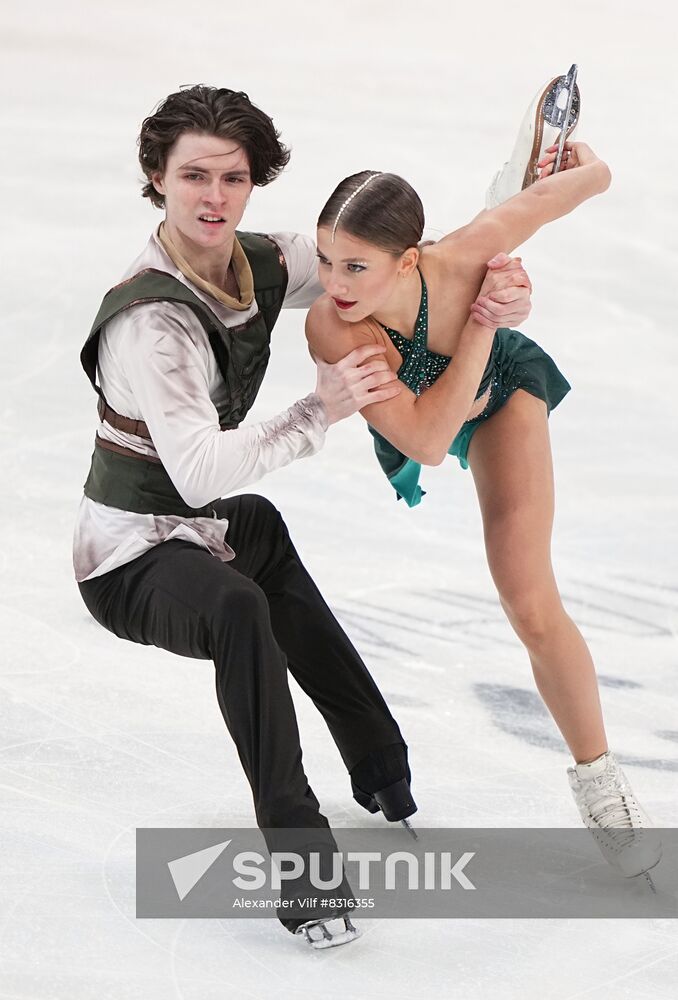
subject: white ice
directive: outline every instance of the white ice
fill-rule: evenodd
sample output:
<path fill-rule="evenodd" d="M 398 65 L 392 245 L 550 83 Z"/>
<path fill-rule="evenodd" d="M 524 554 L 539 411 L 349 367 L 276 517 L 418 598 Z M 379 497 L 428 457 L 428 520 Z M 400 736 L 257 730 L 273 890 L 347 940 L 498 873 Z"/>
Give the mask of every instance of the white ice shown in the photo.
<path fill-rule="evenodd" d="M 579 63 L 583 113 L 580 134 L 610 163 L 614 177 L 610 192 L 538 235 L 522 251 L 534 284 L 534 310 L 524 330 L 556 358 L 574 389 L 550 419 L 558 489 L 553 559 L 566 604 L 591 646 L 598 668 L 608 735 L 647 811 L 663 826 L 678 826 L 676 463 L 676 164 L 674 46 L 678 18 L 669 4 L 574 0 L 569 4 L 403 2 L 259 3 L 45 3 L 3 5 L 0 43 L 2 170 L 2 487 L 0 745 L 0 1000 L 324 998 L 563 1000 L 598 997 L 670 1000 L 678 977 L 677 923 L 669 920 L 363 921 L 363 938 L 350 946 L 314 955 L 271 920 L 136 921 L 134 914 L 134 830 L 142 826 L 226 826 L 252 823 L 250 795 L 214 699 L 211 666 L 117 640 L 89 618 L 72 579 L 69 538 L 94 439 L 95 401 L 77 357 L 102 295 L 142 247 L 160 215 L 141 199 L 135 140 L 141 119 L 178 85 L 202 82 L 244 89 L 274 117 L 294 151 L 290 170 L 275 184 L 253 195 L 248 228 L 312 230 L 317 211 L 338 179 L 362 168 L 400 171 L 421 191 L 432 231 L 457 228 L 481 208 L 489 177 L 510 151 L 523 110 L 541 82 Z M 324 451 L 254 486 L 280 507 L 303 557 L 377 678 L 409 741 L 420 826 L 576 826 L 579 822 L 566 782 L 567 749 L 537 696 L 527 656 L 504 619 L 487 569 L 472 479 L 452 459 L 423 475 L 428 494 L 417 510 L 398 505 L 375 462 L 365 424 L 357 416 L 332 430 Z M 379 825 L 352 801 L 339 756 L 317 712 L 296 689 L 306 768 L 326 814 L 335 826 Z M 314 366 L 306 354 L 301 314 L 287 314 L 276 329 L 272 363 L 252 419 L 270 416 L 314 388 Z"/>

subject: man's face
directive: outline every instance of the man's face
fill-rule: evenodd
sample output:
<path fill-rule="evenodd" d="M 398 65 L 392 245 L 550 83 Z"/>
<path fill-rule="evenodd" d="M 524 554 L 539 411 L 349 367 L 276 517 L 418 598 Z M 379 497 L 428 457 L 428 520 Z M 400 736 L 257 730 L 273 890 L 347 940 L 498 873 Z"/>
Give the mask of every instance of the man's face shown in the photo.
<path fill-rule="evenodd" d="M 241 221 L 252 187 L 248 158 L 243 148 L 235 140 L 194 133 L 183 133 L 171 148 L 163 175 L 154 174 L 152 180 L 157 191 L 165 196 L 166 222 L 171 238 L 187 243 L 192 248 L 206 250 L 226 248 L 231 244 L 235 230 Z"/>

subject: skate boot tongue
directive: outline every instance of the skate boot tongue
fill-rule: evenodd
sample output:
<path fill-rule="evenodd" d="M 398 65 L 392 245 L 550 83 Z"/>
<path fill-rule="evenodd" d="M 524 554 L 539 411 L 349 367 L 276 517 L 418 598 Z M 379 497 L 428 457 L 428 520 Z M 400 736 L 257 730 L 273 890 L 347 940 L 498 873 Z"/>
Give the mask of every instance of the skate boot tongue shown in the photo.
<path fill-rule="evenodd" d="M 585 764 L 575 764 L 575 770 L 580 780 L 587 780 L 595 778 L 605 773 L 607 766 L 609 755 L 609 750 L 593 761 Z"/>
<path fill-rule="evenodd" d="M 623 828 L 632 828 L 632 822 L 621 784 L 616 780 L 614 765 L 608 751 L 589 763 L 576 765 L 576 771 L 580 781 L 588 783 L 584 785 L 583 792 L 593 819 L 600 828 L 616 827 Z"/>

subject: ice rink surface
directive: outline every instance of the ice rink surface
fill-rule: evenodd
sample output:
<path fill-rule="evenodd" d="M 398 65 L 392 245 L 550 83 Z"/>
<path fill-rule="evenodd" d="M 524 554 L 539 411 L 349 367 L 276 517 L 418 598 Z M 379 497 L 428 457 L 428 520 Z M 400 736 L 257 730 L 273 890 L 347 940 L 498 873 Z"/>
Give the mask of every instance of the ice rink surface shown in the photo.
<path fill-rule="evenodd" d="M 676 415 L 676 171 L 674 43 L 678 18 L 668 3 L 460 4 L 425 2 L 201 4 L 43 3 L 8 3 L 1 8 L 2 154 L 2 448 L 3 504 L 0 714 L 0 999 L 5 1000 L 227 1000 L 319 998 L 510 1000 L 597 998 L 665 1000 L 676 996 L 678 923 L 668 920 L 362 920 L 363 938 L 346 948 L 315 954 L 269 921 L 134 919 L 134 830 L 142 826 L 226 826 L 252 823 L 251 797 L 213 695 L 213 666 L 118 640 L 89 618 L 71 575 L 71 531 L 95 431 L 95 400 L 77 357 L 102 296 L 142 248 L 161 215 L 141 198 L 135 141 L 142 118 L 181 84 L 206 83 L 243 89 L 275 119 L 294 155 L 285 176 L 252 197 L 246 228 L 312 231 L 317 212 L 338 179 L 363 168 L 399 171 L 419 189 L 433 234 L 462 226 L 482 207 L 488 179 L 510 152 L 524 108 L 541 82 L 579 62 L 583 112 L 580 133 L 612 167 L 609 192 L 539 234 L 521 251 L 534 284 L 533 313 L 524 331 L 555 357 L 574 389 L 550 419 L 557 483 L 554 561 L 564 601 L 590 644 L 599 673 L 608 736 L 647 811 L 660 826 L 678 826 Z M 375 461 L 365 423 L 357 416 L 332 429 L 323 452 L 252 486 L 280 507 L 302 556 L 379 682 L 409 742 L 420 826 L 575 826 L 580 823 L 565 778 L 571 756 L 536 692 L 527 656 L 503 616 L 486 565 L 473 480 L 452 458 L 421 477 L 428 494 L 416 510 L 397 503 Z M 307 774 L 334 826 L 379 825 L 353 802 L 340 758 L 315 708 L 295 688 Z M 289 312 L 275 329 L 272 364 L 250 419 L 264 420 L 313 389 L 315 372 L 303 338 L 303 314 Z"/>

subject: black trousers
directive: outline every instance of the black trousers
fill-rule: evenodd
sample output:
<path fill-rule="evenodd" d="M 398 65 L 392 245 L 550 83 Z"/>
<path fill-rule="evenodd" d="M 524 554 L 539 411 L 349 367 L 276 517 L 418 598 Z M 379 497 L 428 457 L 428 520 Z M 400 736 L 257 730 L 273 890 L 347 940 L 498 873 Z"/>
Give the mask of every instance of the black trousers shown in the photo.
<path fill-rule="evenodd" d="M 281 516 L 269 501 L 256 495 L 243 495 L 216 503 L 218 515 L 229 519 L 227 539 L 237 557 L 226 564 L 199 546 L 179 539 L 161 543 L 140 557 L 101 576 L 78 585 L 89 612 L 100 624 L 121 638 L 166 649 L 183 656 L 213 660 L 216 670 L 216 690 L 220 707 L 252 789 L 257 822 L 260 827 L 328 828 L 304 772 L 297 723 L 287 679 L 287 668 L 321 712 L 348 770 L 378 748 L 405 741 L 367 668 L 334 617 L 297 554 Z"/>

